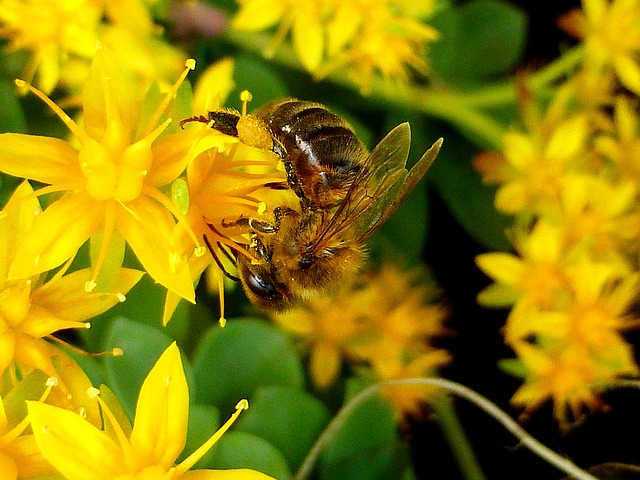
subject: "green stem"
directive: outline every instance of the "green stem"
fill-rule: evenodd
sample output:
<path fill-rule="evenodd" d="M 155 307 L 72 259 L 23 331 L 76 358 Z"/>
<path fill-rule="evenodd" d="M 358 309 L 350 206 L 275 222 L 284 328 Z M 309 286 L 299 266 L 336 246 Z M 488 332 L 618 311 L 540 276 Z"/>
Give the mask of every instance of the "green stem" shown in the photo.
<path fill-rule="evenodd" d="M 372 81 L 369 98 L 376 101 L 391 103 L 412 110 L 419 111 L 427 115 L 447 121 L 456 127 L 465 135 L 487 148 L 500 149 L 506 126 L 494 120 L 492 116 L 480 109 L 513 104 L 517 101 L 517 79 L 498 84 L 494 84 L 470 91 L 441 90 L 416 86 L 391 86 L 376 76 Z M 583 57 L 583 47 L 575 47 L 542 69 L 524 78 L 525 85 L 533 91 L 538 92 L 550 88 L 555 82 L 575 69 Z M 244 32 L 231 29 L 224 34 L 226 39 L 244 50 L 261 54 L 270 43 L 270 36 L 264 33 Z M 291 45 L 284 42 L 270 59 L 276 63 L 297 70 L 302 68 Z M 351 88 L 356 87 L 344 71 L 335 71 L 325 78 L 330 81 Z"/>
<path fill-rule="evenodd" d="M 482 410 L 498 422 L 519 440 L 520 444 L 542 459 L 565 473 L 570 477 L 580 480 L 599 480 L 588 472 L 579 468 L 568 459 L 545 446 L 530 435 L 495 404 L 476 392 L 465 386 L 456 382 L 440 378 L 411 378 L 409 379 L 387 381 L 372 385 L 351 398 L 334 417 L 309 452 L 302 465 L 294 477 L 294 480 L 304 480 L 308 478 L 312 471 L 324 448 L 342 426 L 346 420 L 359 405 L 378 392 L 383 387 L 397 385 L 431 385 L 439 387 L 470 402 Z"/>
<path fill-rule="evenodd" d="M 481 470 L 475 455 L 460 423 L 452 402 L 447 396 L 430 404 L 436 415 L 436 419 L 439 424 L 444 435 L 463 475 L 468 480 L 485 480 L 485 476 Z"/>

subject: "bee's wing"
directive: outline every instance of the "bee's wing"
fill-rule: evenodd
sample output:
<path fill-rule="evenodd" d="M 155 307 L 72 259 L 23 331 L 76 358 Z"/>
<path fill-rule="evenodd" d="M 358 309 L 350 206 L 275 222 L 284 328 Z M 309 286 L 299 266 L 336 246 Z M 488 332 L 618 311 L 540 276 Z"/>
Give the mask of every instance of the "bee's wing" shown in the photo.
<path fill-rule="evenodd" d="M 366 239 L 371 234 L 394 213 L 407 196 L 415 187 L 429 168 L 438 154 L 443 142 L 443 138 L 439 138 L 425 153 L 411 169 L 408 173 L 406 168 L 382 184 L 384 189 L 379 197 L 375 197 L 374 201 L 365 209 L 357 220 L 353 227 L 360 235 L 362 240 Z"/>
<path fill-rule="evenodd" d="M 442 141 L 437 141 L 412 169 L 409 173 L 405 168 L 410 146 L 410 129 L 408 123 L 403 123 L 392 130 L 373 150 L 355 179 L 344 200 L 316 241 L 314 250 L 320 250 L 328 240 L 343 230 L 350 229 L 358 240 L 364 240 L 395 211 L 407 194 L 412 190 L 431 164 L 438 152 Z"/>

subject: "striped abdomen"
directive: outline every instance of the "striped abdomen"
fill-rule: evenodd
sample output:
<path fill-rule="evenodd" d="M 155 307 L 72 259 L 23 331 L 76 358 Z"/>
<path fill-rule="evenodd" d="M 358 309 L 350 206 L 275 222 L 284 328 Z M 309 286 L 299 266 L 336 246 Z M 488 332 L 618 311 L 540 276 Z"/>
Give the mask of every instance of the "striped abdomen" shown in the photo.
<path fill-rule="evenodd" d="M 324 207 L 331 207 L 341 203 L 368 154 L 366 148 L 356 136 L 347 122 L 327 110 L 321 104 L 295 100 L 285 100 L 269 104 L 258 111 L 255 115 L 267 123 L 275 140 L 273 150 L 282 157 L 288 170 L 289 182 L 298 195 L 311 206 Z"/>

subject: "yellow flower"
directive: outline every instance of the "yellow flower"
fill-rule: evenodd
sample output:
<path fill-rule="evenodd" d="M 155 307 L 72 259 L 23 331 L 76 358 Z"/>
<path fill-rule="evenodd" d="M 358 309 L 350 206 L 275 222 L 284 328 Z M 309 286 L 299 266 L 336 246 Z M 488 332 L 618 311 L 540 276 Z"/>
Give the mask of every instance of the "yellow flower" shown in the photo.
<path fill-rule="evenodd" d="M 589 360 L 589 351 L 585 349 L 584 345 L 562 344 L 555 348 L 542 348 L 523 342 L 518 342 L 513 347 L 528 372 L 525 382 L 512 397 L 511 402 L 515 405 L 525 407 L 529 410 L 533 410 L 546 400 L 552 399 L 554 416 L 563 424 L 571 420 L 578 419 L 583 412 L 585 407 L 592 410 L 601 405 L 596 391 L 621 374 L 638 374 L 636 367 L 629 364 L 629 346 L 621 348 L 621 344 L 612 344 L 608 360 L 616 360 L 613 365 L 605 361 L 597 362 Z"/>
<path fill-rule="evenodd" d="M 623 330 L 634 326 L 638 323 L 629 313 L 632 305 L 638 294 L 638 275 L 628 273 L 609 263 L 597 263 L 583 257 L 574 261 L 566 270 L 569 291 L 567 300 L 564 304 L 543 310 L 524 302 L 518 303 L 510 313 L 505 329 L 505 340 L 512 347 L 527 370 L 525 383 L 513 398 L 513 403 L 533 408 L 549 397 L 554 401 L 554 413 L 559 420 L 566 421 L 567 410 L 576 417 L 585 405 L 592 408 L 598 405 L 596 391 L 614 379 L 622 376 L 637 375 L 640 371 L 635 364 L 631 347 L 622 336 Z"/>
<path fill-rule="evenodd" d="M 266 480 L 272 477 L 252 470 L 208 470 L 188 471 L 216 442 L 248 405 L 246 400 L 239 402 L 235 413 L 209 440 L 178 465 L 173 464 L 184 447 L 186 439 L 189 402 L 188 389 L 178 348 L 174 343 L 168 347 L 147 376 L 140 391 L 133 427 L 122 425 L 107 403 L 98 397 L 105 419 L 105 426 L 102 431 L 89 423 L 76 413 L 49 405 L 28 401 L 29 416 L 36 441 L 44 457 L 63 475 L 70 480 L 102 479 L 106 480 L 145 479 L 185 479 Z"/>
<path fill-rule="evenodd" d="M 278 30 L 274 36 L 272 44 L 268 47 L 267 54 L 272 54 L 284 39 L 290 29 L 292 32 L 292 41 L 297 54 L 304 67 L 310 71 L 315 71 L 324 57 L 324 39 L 323 22 L 325 6 L 321 0 L 314 0 L 307 2 L 298 2 L 290 0 L 239 0 L 239 9 L 231 24 L 239 30 L 254 31 L 266 29 L 280 23 Z"/>
<path fill-rule="evenodd" d="M 517 301 L 533 306 L 546 307 L 555 304 L 568 288 L 568 281 L 565 274 L 564 245 L 562 241 L 562 230 L 546 221 L 539 221 L 531 233 L 522 233 L 516 236 L 515 246 L 520 256 L 509 253 L 495 252 L 478 255 L 475 260 L 479 268 L 496 282 L 479 293 L 478 302 L 486 306 L 501 307 L 513 305 Z"/>
<path fill-rule="evenodd" d="M 101 425 L 102 420 L 97 401 L 88 397 L 85 393 L 91 385 L 89 380 L 78 364 L 62 351 L 52 346 L 56 377 L 49 377 L 40 370 L 35 370 L 27 375 L 23 375 L 21 380 L 5 384 L 0 394 L 0 470 L 4 479 L 24 478 L 38 477 L 47 474 L 51 475 L 56 471 L 39 451 L 32 431 L 28 428 L 30 423 L 27 414 L 27 406 L 24 400 L 36 400 L 65 409 L 74 411 L 81 415 L 89 422 L 97 426 Z"/>
<path fill-rule="evenodd" d="M 359 32 L 343 50 L 338 52 L 327 60 L 326 64 L 317 72 L 317 77 L 323 77 L 341 68 L 346 68 L 350 77 L 360 88 L 363 94 L 370 93 L 372 80 L 377 73 L 381 74 L 383 79 L 392 86 L 408 84 L 415 73 L 426 75 L 428 71 L 426 59 L 426 44 L 439 38 L 438 32 L 433 28 L 413 18 L 396 14 L 386 5 L 364 7 L 367 12 Z"/>
<path fill-rule="evenodd" d="M 38 195 L 55 192 L 66 192 L 63 196 L 49 205 L 35 221 L 28 234 L 16 249 L 16 256 L 9 269 L 9 279 L 29 277 L 57 266 L 74 256 L 80 246 L 90 237 L 100 245 L 94 262 L 94 272 L 87 284 L 88 291 L 94 288 L 111 244 L 128 243 L 147 272 L 158 282 L 187 300 L 194 302 L 193 282 L 187 259 L 171 243 L 177 219 L 184 224 L 183 216 L 161 189 L 175 180 L 198 152 L 192 152 L 192 145 L 198 139 L 186 131 L 162 135 L 172 120 L 159 121 L 175 91 L 186 75 L 188 68 L 150 118 L 142 118 L 142 105 L 135 89 L 103 50 L 94 59 L 91 74 L 84 88 L 84 129 L 77 125 L 57 106 L 36 89 L 31 90 L 45 101 L 65 123 L 80 143 L 79 149 L 60 139 L 8 133 L 0 136 L 0 171 L 35 180 L 49 185 L 37 191 Z M 188 229 L 198 254 L 205 254 L 205 248 L 201 241 Z M 207 134 L 212 136 L 217 134 L 211 129 Z"/>
<path fill-rule="evenodd" d="M 294 193 L 286 187 L 287 181 L 280 158 L 272 152 L 246 146 L 236 138 L 219 133 L 203 122 L 188 122 L 185 127 L 194 138 L 191 150 L 196 155 L 187 168 L 187 184 L 189 201 L 185 218 L 188 230 L 179 225 L 174 233 L 174 245 L 188 258 L 194 282 L 210 264 L 220 275 L 215 276 L 220 300 L 220 323 L 224 324 L 224 273 L 230 275 L 227 270 L 236 255 L 249 255 L 248 246 L 251 241 L 248 225 L 229 226 L 238 218 L 256 218 L 273 221 L 273 207 L 286 205 L 294 207 L 298 200 Z M 226 59 L 208 68 L 197 85 L 194 94 L 194 112 L 196 116 L 206 118 L 207 112 L 221 110 L 221 104 L 232 87 L 233 61 Z M 165 305 L 164 324 L 168 321 L 180 298 L 169 291 Z M 191 254 L 196 247 L 189 229 L 198 238 L 204 238 L 212 255 Z M 246 104 L 250 96 L 248 92 L 244 98 L 244 113 L 235 112 L 239 115 L 246 115 Z M 285 186 L 284 190 L 270 187 L 275 185 Z"/>
<path fill-rule="evenodd" d="M 272 56 L 290 30 L 293 47 L 304 68 L 320 77 L 339 69 L 347 69 L 356 83 L 362 88 L 363 92 L 368 92 L 373 75 L 380 73 L 385 80 L 394 80 L 400 83 L 407 82 L 411 71 L 425 74 L 427 69 L 424 57 L 424 49 L 427 42 L 437 39 L 438 33 L 432 28 L 422 23 L 417 17 L 425 18 L 433 10 L 433 2 L 423 2 L 418 10 L 407 2 L 389 2 L 385 0 L 315 0 L 306 2 L 263 0 L 239 0 L 240 8 L 232 22 L 232 26 L 240 30 L 251 31 L 263 30 L 279 24 L 272 41 L 265 53 Z"/>
<path fill-rule="evenodd" d="M 640 65 L 638 65 L 638 54 L 640 50 L 640 30 L 637 25 L 640 20 L 640 3 L 636 0 L 583 0 L 583 12 L 573 16 L 569 29 L 574 31 L 583 40 L 587 50 L 586 65 L 599 73 L 609 67 L 613 68 L 623 86 L 637 94 L 640 93 Z"/>
<path fill-rule="evenodd" d="M 503 185 L 499 187 L 495 201 L 497 210 L 513 215 L 524 210 L 539 213 L 557 209 L 563 180 L 568 172 L 578 169 L 582 158 L 587 137 L 587 124 L 585 118 L 577 116 L 557 124 L 541 125 L 537 130 L 527 134 L 514 131 L 507 133 L 504 138 L 504 152 L 509 170 L 508 177 Z"/>
<path fill-rule="evenodd" d="M 367 296 L 363 296 L 360 291 L 349 290 L 348 294 L 335 297 L 321 297 L 310 299 L 305 306 L 284 313 L 272 315 L 276 323 L 299 338 L 303 349 L 309 350 L 309 368 L 312 380 L 317 387 L 325 388 L 331 385 L 338 377 L 342 368 L 343 358 L 349 358 L 349 345 L 369 332 L 367 322 L 365 317 Z"/>
<path fill-rule="evenodd" d="M 374 362 L 373 369 L 376 381 L 396 380 L 421 377 L 428 377 L 436 375 L 438 369 L 452 360 L 451 356 L 443 350 L 432 349 L 428 352 L 420 354 L 414 358 L 409 360 L 399 357 L 388 358 L 387 360 Z M 422 405 L 442 393 L 440 389 L 426 385 L 408 385 L 385 386 L 379 391 L 384 397 L 388 398 L 394 409 L 397 419 L 402 419 L 408 416 L 420 417 Z"/>
<path fill-rule="evenodd" d="M 420 283 L 419 270 L 403 271 L 394 264 L 385 262 L 378 271 L 367 276 L 363 287 L 366 304 L 364 311 L 372 334 L 366 337 L 366 341 L 355 342 L 348 347 L 354 357 L 366 360 L 374 364 L 390 362 L 394 365 L 398 360 L 403 366 L 407 359 L 433 350 L 429 345 L 431 340 L 446 332 L 443 325 L 448 313 L 444 306 L 436 303 L 430 303 L 436 296 L 433 288 L 425 283 Z"/>
<path fill-rule="evenodd" d="M 590 244 L 590 249 L 597 259 L 610 258 L 614 261 L 625 252 L 633 252 L 636 248 L 636 240 L 640 231 L 640 218 L 637 209 L 637 184 L 629 180 L 621 180 L 614 183 L 589 174 L 576 174 L 566 176 L 560 194 L 562 211 L 560 221 L 564 235 L 564 244 L 571 245 L 586 242 Z"/>
<path fill-rule="evenodd" d="M 111 51 L 122 67 L 135 74 L 138 92 L 142 95 L 152 82 L 157 80 L 164 86 L 168 86 L 179 73 L 186 59 L 185 53 L 163 41 L 161 27 L 153 22 L 149 9 L 149 2 L 134 0 L 127 2 L 116 0 L 66 0 L 51 2 L 40 0 L 1 0 L 0 5 L 0 36 L 9 39 L 8 49 L 28 52 L 30 59 L 23 76 L 27 81 L 34 83 L 47 95 L 57 86 L 69 87 L 73 96 L 86 80 L 91 62 L 96 53 L 96 45 L 101 45 Z"/>
<path fill-rule="evenodd" d="M 638 109 L 633 107 L 633 102 L 628 98 L 620 96 L 615 103 L 614 116 L 615 130 L 612 134 L 603 134 L 596 137 L 594 146 L 596 151 L 612 162 L 617 177 L 621 179 L 640 183 L 640 166 L 637 161 L 640 155 L 640 129 L 638 115 Z"/>
<path fill-rule="evenodd" d="M 96 0 L 63 0 L 52 2 L 45 0 L 1 0 L 0 5 L 0 36 L 9 40 L 8 49 L 13 50 L 24 50 L 32 53 L 24 76 L 29 83 L 37 73 L 36 83 L 45 93 L 49 93 L 55 88 L 68 65 L 80 59 L 87 62 L 94 56 L 98 37 L 98 29 L 102 13 L 101 2 Z"/>
<path fill-rule="evenodd" d="M 47 280 L 43 273 L 20 279 L 8 278 L 9 266 L 21 244 L 25 241 L 32 225 L 42 213 L 38 202 L 28 182 L 24 182 L 15 192 L 10 202 L 16 199 L 29 198 L 16 207 L 5 212 L 0 219 L 0 375 L 10 366 L 17 367 L 23 376 L 35 369 L 41 370 L 51 377 L 57 376 L 52 359 L 57 354 L 56 349 L 45 340 L 57 331 L 72 328 L 86 328 L 90 325 L 84 321 L 102 313 L 125 299 L 125 295 L 140 279 L 144 272 L 128 269 L 121 269 L 116 276 L 112 294 L 108 291 L 87 292 L 84 287 L 93 275 L 89 268 L 64 275 L 67 265 Z M 15 375 L 16 371 L 13 367 L 11 371 Z"/>
<path fill-rule="evenodd" d="M 29 420 L 24 409 L 14 399 L 29 396 L 24 385 L 31 384 L 31 378 L 25 378 L 5 394 L 0 395 L 0 471 L 2 471 L 2 478 L 6 480 L 14 480 L 18 478 L 29 478 L 54 473 L 54 469 L 39 452 L 34 435 L 28 430 Z M 39 401 L 45 400 L 55 382 L 49 381 L 48 386 Z M 5 403 L 5 398 L 14 400 L 9 404 Z M 41 389 L 38 394 L 42 393 Z"/>
<path fill-rule="evenodd" d="M 427 287 L 416 284 L 416 273 L 403 273 L 394 265 L 384 265 L 379 273 L 362 276 L 362 281 L 355 281 L 333 296 L 309 299 L 304 306 L 287 312 L 273 315 L 273 319 L 283 328 L 299 338 L 303 348 L 309 350 L 309 367 L 312 379 L 317 387 L 326 388 L 338 377 L 344 360 L 354 363 L 368 363 L 386 379 L 393 373 L 408 372 L 426 359 L 431 366 L 444 364 L 448 356 L 429 346 L 428 342 L 443 331 L 442 322 L 446 315 L 444 308 L 427 304 Z M 411 366 L 406 360 L 416 359 L 417 363 Z"/>

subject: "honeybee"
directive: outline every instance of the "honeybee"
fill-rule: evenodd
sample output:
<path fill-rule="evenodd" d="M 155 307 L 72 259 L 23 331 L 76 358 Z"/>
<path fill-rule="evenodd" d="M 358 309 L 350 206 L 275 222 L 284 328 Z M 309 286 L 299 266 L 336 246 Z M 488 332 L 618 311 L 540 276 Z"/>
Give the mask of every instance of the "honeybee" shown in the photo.
<path fill-rule="evenodd" d="M 251 116 L 231 114 L 227 112 L 210 112 L 208 117 L 193 117 L 182 122 L 202 121 L 221 131 L 238 137 L 241 141 L 272 150 L 283 159 L 288 183 L 299 199 L 299 208 L 275 207 L 273 223 L 243 218 L 227 222 L 228 226 L 244 223 L 249 226 L 252 238 L 249 248 L 258 261 L 252 261 L 239 254 L 236 260 L 238 278 L 252 303 L 262 309 L 280 311 L 314 295 L 324 294 L 341 285 L 344 278 L 358 270 L 365 260 L 365 241 L 385 221 L 390 217 L 423 176 L 437 155 L 443 140 L 438 139 L 409 172 L 405 168 L 410 146 L 410 128 L 408 122 L 398 125 L 369 153 L 347 122 L 317 103 L 288 99 L 268 104 Z"/>

